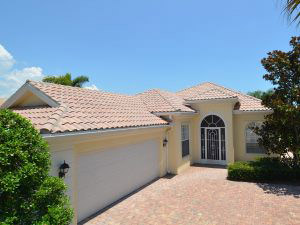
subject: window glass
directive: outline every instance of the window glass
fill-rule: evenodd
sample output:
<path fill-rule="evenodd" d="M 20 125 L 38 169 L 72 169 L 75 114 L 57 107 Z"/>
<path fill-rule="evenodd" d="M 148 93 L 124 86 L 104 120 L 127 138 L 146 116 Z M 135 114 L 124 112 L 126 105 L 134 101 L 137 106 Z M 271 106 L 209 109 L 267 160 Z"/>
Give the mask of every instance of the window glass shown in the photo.
<path fill-rule="evenodd" d="M 249 153 L 256 153 L 261 154 L 265 153 L 265 151 L 263 147 L 258 145 L 260 144 L 258 142 L 259 136 L 250 128 L 257 126 L 261 126 L 261 122 L 250 122 L 246 127 L 246 132 L 245 130 L 246 136 L 246 152 Z"/>
<path fill-rule="evenodd" d="M 206 117 L 202 120 L 201 127 L 225 127 L 225 124 L 223 120 L 219 117 L 215 115 L 210 115 Z"/>
<path fill-rule="evenodd" d="M 181 127 L 181 134 L 182 150 L 182 157 L 184 157 L 188 155 L 189 155 L 189 125 L 187 124 L 182 124 Z"/>

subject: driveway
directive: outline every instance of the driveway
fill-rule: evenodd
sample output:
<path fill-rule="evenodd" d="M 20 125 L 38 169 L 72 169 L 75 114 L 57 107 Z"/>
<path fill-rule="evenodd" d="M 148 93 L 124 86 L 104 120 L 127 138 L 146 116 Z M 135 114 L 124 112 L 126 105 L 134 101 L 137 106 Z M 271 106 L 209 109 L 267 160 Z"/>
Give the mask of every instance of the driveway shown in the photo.
<path fill-rule="evenodd" d="M 239 182 L 234 182 L 226 180 L 227 169 L 221 168 L 212 168 L 197 166 L 193 166 L 180 175 L 162 178 L 152 183 L 105 210 L 95 215 L 83 224 L 123 224 L 121 225 L 162 224 L 166 225 L 173 224 L 182 224 L 186 225 L 191 224 L 207 225 L 222 224 L 252 225 L 273 224 L 283 225 L 288 224 L 300 225 L 300 186 L 279 184 L 270 184 Z"/>

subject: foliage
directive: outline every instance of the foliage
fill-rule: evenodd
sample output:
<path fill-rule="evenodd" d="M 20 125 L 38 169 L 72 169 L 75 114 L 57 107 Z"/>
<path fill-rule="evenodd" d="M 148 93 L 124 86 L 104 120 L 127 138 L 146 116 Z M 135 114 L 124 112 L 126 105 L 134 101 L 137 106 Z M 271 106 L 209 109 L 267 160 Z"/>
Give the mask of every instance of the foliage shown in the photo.
<path fill-rule="evenodd" d="M 266 158 L 260 158 L 254 161 L 246 162 L 236 162 L 229 165 L 228 170 L 228 179 L 232 180 L 243 181 L 284 181 L 299 180 L 300 174 L 300 167 L 294 168 L 296 167 L 291 167 L 281 161 L 280 158 L 264 157 Z"/>
<path fill-rule="evenodd" d="M 293 37 L 290 42 L 292 50 L 288 52 L 276 51 L 269 52 L 267 58 L 262 59 L 262 64 L 268 73 L 264 75 L 264 79 L 270 81 L 274 86 L 274 93 L 265 97 L 262 102 L 263 105 L 273 110 L 273 113 L 265 116 L 265 120 L 261 127 L 254 128 L 254 130 L 260 137 L 258 140 L 259 144 L 263 146 L 268 154 L 274 153 L 279 155 L 285 159 L 293 158 L 292 162 L 295 167 L 300 165 L 300 114 L 300 37 Z"/>
<path fill-rule="evenodd" d="M 69 200 L 64 193 L 66 186 L 62 180 L 56 177 L 49 176 L 50 162 L 50 155 L 47 144 L 30 122 L 30 121 L 9 110 L 0 110 L 0 224 L 69 224 L 73 217 L 73 212 L 69 204 Z"/>
<path fill-rule="evenodd" d="M 69 86 L 78 87 L 82 87 L 84 83 L 89 82 L 89 78 L 85 76 L 79 76 L 72 80 L 71 74 L 69 73 L 64 74 L 66 75 L 56 76 L 48 76 L 43 79 L 44 82 L 46 82 L 58 84 Z"/>
<path fill-rule="evenodd" d="M 273 93 L 273 89 L 270 89 L 266 91 L 256 90 L 258 91 L 248 92 L 247 94 L 254 97 L 262 100 L 268 95 L 274 94 Z"/>
<path fill-rule="evenodd" d="M 298 7 L 300 3 L 300 1 L 298 0 L 285 0 L 285 5 L 284 9 L 286 13 L 287 14 L 289 19 L 292 19 L 292 22 L 296 22 L 298 19 L 299 21 L 300 14 L 299 9 Z M 300 20 L 298 23 L 299 26 Z"/>

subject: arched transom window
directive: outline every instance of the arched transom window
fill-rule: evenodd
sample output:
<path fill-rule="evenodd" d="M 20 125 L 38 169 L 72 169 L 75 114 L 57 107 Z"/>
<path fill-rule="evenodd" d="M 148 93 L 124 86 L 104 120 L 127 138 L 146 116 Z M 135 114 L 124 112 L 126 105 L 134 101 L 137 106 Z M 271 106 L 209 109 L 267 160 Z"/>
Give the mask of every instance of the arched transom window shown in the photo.
<path fill-rule="evenodd" d="M 222 119 L 219 117 L 215 115 L 210 115 L 206 117 L 202 120 L 201 127 L 225 127 L 225 125 Z"/>

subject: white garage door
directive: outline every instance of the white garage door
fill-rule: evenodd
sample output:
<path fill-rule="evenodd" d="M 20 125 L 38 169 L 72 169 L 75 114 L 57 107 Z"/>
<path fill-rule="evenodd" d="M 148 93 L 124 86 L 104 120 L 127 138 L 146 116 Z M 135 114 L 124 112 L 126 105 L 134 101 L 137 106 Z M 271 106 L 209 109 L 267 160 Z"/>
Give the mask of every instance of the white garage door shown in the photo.
<path fill-rule="evenodd" d="M 154 179 L 159 176 L 159 161 L 158 148 L 159 150 L 158 140 L 149 140 L 141 143 L 103 150 L 90 152 L 79 156 L 78 165 L 78 221 L 82 220 L 119 199 Z"/>

